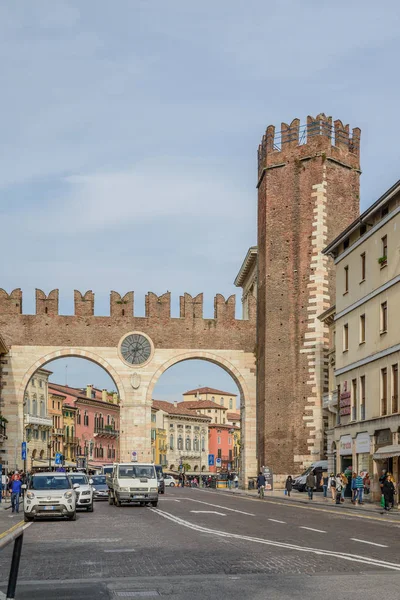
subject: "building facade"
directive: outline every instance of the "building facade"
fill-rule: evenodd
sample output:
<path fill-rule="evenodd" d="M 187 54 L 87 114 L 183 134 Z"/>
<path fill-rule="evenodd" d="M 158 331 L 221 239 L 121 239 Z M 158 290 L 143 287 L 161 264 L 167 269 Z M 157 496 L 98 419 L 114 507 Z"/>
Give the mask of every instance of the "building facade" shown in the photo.
<path fill-rule="evenodd" d="M 257 298 L 257 256 L 258 250 L 256 246 L 250 247 L 242 264 L 238 274 L 235 279 L 234 286 L 242 288 L 242 318 L 247 319 L 251 316 L 250 315 L 255 309 Z"/>
<path fill-rule="evenodd" d="M 203 387 L 183 393 L 183 402 L 210 401 L 215 403 L 221 407 L 231 411 L 237 411 L 237 394 L 230 392 L 225 392 L 214 388 L 206 387 Z"/>
<path fill-rule="evenodd" d="M 383 468 L 393 473 L 397 482 L 400 477 L 400 448 L 399 439 L 400 425 L 399 402 L 400 323 L 398 316 L 400 304 L 400 182 L 399 181 L 326 247 L 325 252 L 334 258 L 336 268 L 335 367 L 337 398 L 337 420 L 330 441 L 330 453 L 335 456 L 339 471 L 352 466 L 353 471 L 362 472 L 368 471 L 373 477 L 373 493 L 379 497 L 378 475 Z"/>
<path fill-rule="evenodd" d="M 65 396 L 52 389 L 49 383 L 48 394 L 48 415 L 52 420 L 53 423 L 50 437 L 51 447 L 51 455 L 53 459 L 57 453 L 64 454 L 64 435 L 63 412 L 63 405 L 65 398 Z"/>
<path fill-rule="evenodd" d="M 156 419 L 156 428 L 165 430 L 167 439 L 166 464 L 168 470 L 178 472 L 180 465 L 186 465 L 185 471 L 189 473 L 195 473 L 208 472 L 208 426 L 211 421 L 210 417 L 198 413 L 184 407 L 185 402 L 179 403 L 172 403 L 164 401 L 153 400 L 153 407 L 158 409 Z"/>
<path fill-rule="evenodd" d="M 257 388 L 258 456 L 259 466 L 266 465 L 273 469 L 277 482 L 284 481 L 285 475 L 301 472 L 305 466 L 324 456 L 324 436 L 321 381 L 325 376 L 324 355 L 327 342 L 325 326 L 318 318 L 334 301 L 334 269 L 330 260 L 321 250 L 359 215 L 359 158 L 360 130 L 355 128 L 350 136 L 349 127 L 320 113 L 316 118 L 308 117 L 305 127 L 296 118 L 290 125 L 284 124 L 276 135 L 273 125 L 267 128 L 258 151 L 257 336 Z"/>
<path fill-rule="evenodd" d="M 48 414 L 48 380 L 51 372 L 45 369 L 38 369 L 30 380 L 26 388 L 24 400 L 24 439 L 27 443 L 27 458 L 24 465 L 24 470 L 30 470 L 36 467 L 44 467 L 51 464 L 51 453 L 52 443 L 51 439 L 53 424 L 53 420 Z"/>
<path fill-rule="evenodd" d="M 64 439 L 63 440 L 64 444 L 63 453 L 66 463 L 71 465 L 76 463 L 76 459 L 78 443 L 78 439 L 76 435 L 76 421 L 77 407 L 70 403 L 68 403 L 64 400 L 62 411 L 63 411 Z"/>
<path fill-rule="evenodd" d="M 9 468 L 9 458 L 5 448 L 4 443 L 7 438 L 7 419 L 3 416 L 2 412 L 3 406 L 3 398 L 2 391 L 4 383 L 3 376 L 3 371 L 7 369 L 8 360 L 6 356 L 8 353 L 8 348 L 6 344 L 1 335 L 0 336 L 0 460 L 1 464 L 5 467 L 5 469 Z"/>
<path fill-rule="evenodd" d="M 237 457 L 235 457 L 235 442 L 234 433 L 240 429 L 232 425 L 221 425 L 210 423 L 208 427 L 209 443 L 209 453 L 214 456 L 214 465 L 209 466 L 209 471 L 212 473 L 217 473 L 223 471 L 231 471 L 235 470 L 235 462 L 237 466 Z"/>

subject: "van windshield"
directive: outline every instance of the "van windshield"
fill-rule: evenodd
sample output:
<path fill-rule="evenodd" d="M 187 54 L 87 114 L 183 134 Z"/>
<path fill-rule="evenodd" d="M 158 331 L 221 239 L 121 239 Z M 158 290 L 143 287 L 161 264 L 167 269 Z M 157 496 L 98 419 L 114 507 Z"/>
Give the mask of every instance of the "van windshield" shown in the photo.
<path fill-rule="evenodd" d="M 119 478 L 156 478 L 155 473 L 154 466 L 150 465 L 144 465 L 139 466 L 129 465 L 120 465 L 118 473 Z"/>
<path fill-rule="evenodd" d="M 59 490 L 70 489 L 71 485 L 70 481 L 67 476 L 54 476 L 34 475 L 31 479 L 29 485 L 29 489 L 38 490 Z"/>
<path fill-rule="evenodd" d="M 301 477 L 307 476 L 310 472 L 312 472 L 314 467 L 311 466 L 307 469 L 301 474 Z"/>

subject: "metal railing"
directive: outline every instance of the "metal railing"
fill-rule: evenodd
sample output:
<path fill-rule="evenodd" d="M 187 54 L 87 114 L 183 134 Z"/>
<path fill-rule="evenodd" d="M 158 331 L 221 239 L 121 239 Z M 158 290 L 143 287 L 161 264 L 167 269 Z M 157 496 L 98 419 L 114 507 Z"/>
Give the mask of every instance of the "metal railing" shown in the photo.
<path fill-rule="evenodd" d="M 14 545 L 10 570 L 9 574 L 6 598 L 9 600 L 15 599 L 15 594 L 18 576 L 21 555 L 23 542 L 24 527 L 18 527 L 13 531 L 12 531 L 0 540 L 0 549 L 3 549 L 14 541 Z"/>
<path fill-rule="evenodd" d="M 115 436 L 115 437 L 119 435 L 119 431 L 111 428 L 110 429 L 105 426 L 102 427 L 96 426 L 94 428 L 94 433 L 96 433 L 102 435 L 110 435 Z"/>

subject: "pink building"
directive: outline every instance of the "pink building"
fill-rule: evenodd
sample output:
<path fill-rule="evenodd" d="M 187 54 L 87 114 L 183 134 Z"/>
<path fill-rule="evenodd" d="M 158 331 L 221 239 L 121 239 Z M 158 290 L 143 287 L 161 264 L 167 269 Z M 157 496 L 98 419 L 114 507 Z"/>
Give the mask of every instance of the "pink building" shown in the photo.
<path fill-rule="evenodd" d="M 79 440 L 76 455 L 78 463 L 83 465 L 86 459 L 89 467 L 95 468 L 108 463 L 119 462 L 119 436 L 120 412 L 117 394 L 111 394 L 105 390 L 99 390 L 90 385 L 84 390 L 51 383 L 49 387 L 65 395 L 67 404 L 72 404 L 77 408 L 76 419 L 76 436 Z"/>

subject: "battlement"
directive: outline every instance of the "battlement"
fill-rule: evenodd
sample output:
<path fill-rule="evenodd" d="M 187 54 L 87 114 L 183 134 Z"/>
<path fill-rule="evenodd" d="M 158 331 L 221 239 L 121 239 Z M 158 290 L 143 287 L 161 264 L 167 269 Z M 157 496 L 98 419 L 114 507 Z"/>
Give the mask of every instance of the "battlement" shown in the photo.
<path fill-rule="evenodd" d="M 160 296 L 152 292 L 148 292 L 145 297 L 145 318 L 165 321 L 171 319 L 171 293 L 167 292 Z M 110 318 L 116 320 L 137 318 L 134 314 L 134 292 L 130 291 L 122 295 L 115 291 L 110 291 Z M 36 315 L 51 317 L 64 316 L 59 314 L 59 289 L 54 289 L 47 294 L 42 289 L 36 289 L 35 293 L 36 305 Z M 194 297 L 187 293 L 179 298 L 180 314 L 179 319 L 186 320 L 203 320 L 203 294 L 201 293 Z M 23 291 L 19 288 L 8 294 L 4 289 L 0 289 L 0 317 L 6 315 L 23 315 L 22 310 Z M 214 298 L 214 320 L 221 322 L 235 321 L 236 299 L 234 294 L 225 300 L 224 295 L 218 294 Z M 95 295 L 91 289 L 83 293 L 74 289 L 74 317 L 94 317 Z M 249 315 L 249 321 L 255 322 L 256 316 L 255 306 L 252 306 Z"/>
<path fill-rule="evenodd" d="M 268 126 L 258 149 L 258 171 L 260 176 L 264 168 L 284 163 L 291 159 L 294 154 L 299 158 L 310 158 L 319 154 L 324 154 L 347 164 L 352 168 L 359 168 L 360 154 L 360 144 L 361 130 L 357 128 L 352 128 L 352 136 L 348 124 L 344 126 L 341 120 L 335 120 L 332 124 L 332 117 L 327 117 L 323 112 L 315 117 L 308 116 L 306 124 L 301 126 L 298 118 L 293 119 L 290 125 L 282 122 L 280 131 L 276 132 L 273 125 Z"/>

